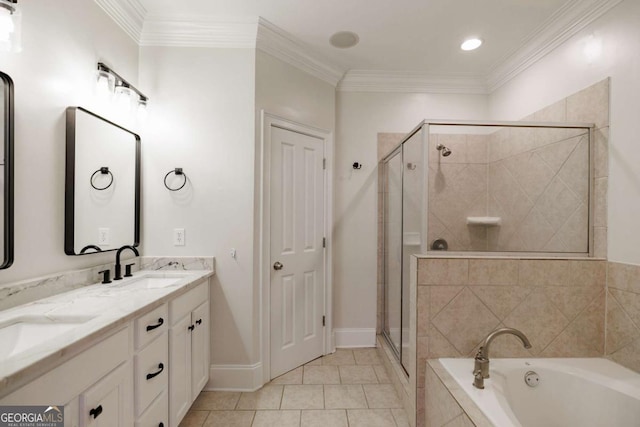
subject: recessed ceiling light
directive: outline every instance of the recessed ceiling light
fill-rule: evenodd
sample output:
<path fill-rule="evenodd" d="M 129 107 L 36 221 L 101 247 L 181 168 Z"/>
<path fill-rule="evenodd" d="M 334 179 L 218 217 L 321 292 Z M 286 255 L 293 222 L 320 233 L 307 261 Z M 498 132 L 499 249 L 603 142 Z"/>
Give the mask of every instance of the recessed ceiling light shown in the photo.
<path fill-rule="evenodd" d="M 359 37 L 356 33 L 348 31 L 341 31 L 334 34 L 330 37 L 330 44 L 335 47 L 344 49 L 353 47 L 353 46 L 357 45 L 359 41 Z"/>
<path fill-rule="evenodd" d="M 472 38 L 465 40 L 460 46 L 462 50 L 467 51 L 474 50 L 481 46 L 483 42 L 481 39 L 477 38 Z"/>

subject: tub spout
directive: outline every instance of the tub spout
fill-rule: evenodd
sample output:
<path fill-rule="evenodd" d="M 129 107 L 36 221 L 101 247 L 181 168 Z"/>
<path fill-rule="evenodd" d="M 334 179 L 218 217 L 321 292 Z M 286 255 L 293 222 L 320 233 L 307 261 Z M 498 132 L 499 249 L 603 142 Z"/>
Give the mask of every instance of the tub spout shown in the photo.
<path fill-rule="evenodd" d="M 512 328 L 501 328 L 493 331 L 484 339 L 475 357 L 474 372 L 474 385 L 478 388 L 483 388 L 483 381 L 479 381 L 478 375 L 483 379 L 489 378 L 489 347 L 494 338 L 500 335 L 506 334 L 510 334 L 514 335 L 520 339 L 526 349 L 532 348 L 530 342 L 526 336 L 519 330 Z"/>

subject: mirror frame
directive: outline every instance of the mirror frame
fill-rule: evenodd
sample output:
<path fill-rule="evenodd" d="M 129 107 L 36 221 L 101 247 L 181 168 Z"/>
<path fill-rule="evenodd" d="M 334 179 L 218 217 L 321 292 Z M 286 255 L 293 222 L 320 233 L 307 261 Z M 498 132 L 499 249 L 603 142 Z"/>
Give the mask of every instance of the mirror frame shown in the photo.
<path fill-rule="evenodd" d="M 14 258 L 14 86 L 13 81 L 10 76 L 0 71 L 0 78 L 4 85 L 4 105 L 5 113 L 4 118 L 5 122 L 4 131 L 4 218 L 4 240 L 3 245 L 4 251 L 4 255 L 0 269 L 4 269 L 8 268 L 13 264 Z"/>
<path fill-rule="evenodd" d="M 76 126 L 76 114 L 78 110 L 132 135 L 135 139 L 135 151 L 136 155 L 135 164 L 135 200 L 134 204 L 135 208 L 134 219 L 134 241 L 132 245 L 136 248 L 140 243 L 140 194 L 141 184 L 140 175 L 141 153 L 141 139 L 139 135 L 96 114 L 84 108 L 78 106 L 66 108 L 66 160 L 65 183 L 65 238 L 64 245 L 65 253 L 72 256 L 87 255 L 109 252 L 118 250 L 118 248 L 109 249 L 98 252 L 75 253 L 74 244 L 75 232 L 74 228 L 75 222 L 74 214 L 75 202 L 75 168 Z"/>

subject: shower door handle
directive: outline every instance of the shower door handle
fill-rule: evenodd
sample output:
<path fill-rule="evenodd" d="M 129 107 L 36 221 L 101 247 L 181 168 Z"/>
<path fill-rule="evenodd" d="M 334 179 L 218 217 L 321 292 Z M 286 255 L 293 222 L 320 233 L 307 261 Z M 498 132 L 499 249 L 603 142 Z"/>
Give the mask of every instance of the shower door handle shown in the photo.
<path fill-rule="evenodd" d="M 282 270 L 283 266 L 283 264 L 278 261 L 276 262 L 275 262 L 273 266 L 274 270 L 278 270 L 276 271 Z"/>

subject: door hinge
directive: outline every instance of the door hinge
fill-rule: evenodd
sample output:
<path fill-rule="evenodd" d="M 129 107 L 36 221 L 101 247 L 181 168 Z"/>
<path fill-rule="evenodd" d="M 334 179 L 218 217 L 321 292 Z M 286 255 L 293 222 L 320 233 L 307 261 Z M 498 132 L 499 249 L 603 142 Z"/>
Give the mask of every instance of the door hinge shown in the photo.
<path fill-rule="evenodd" d="M 326 237 L 323 237 L 322 243 L 322 247 L 325 248 L 326 248 Z"/>
<path fill-rule="evenodd" d="M 326 316 L 323 315 L 322 318 L 322 325 L 323 327 L 326 326 Z"/>
<path fill-rule="evenodd" d="M 326 165 L 327 161 L 326 163 L 326 158 L 323 158 L 323 169 L 326 169 Z"/>

